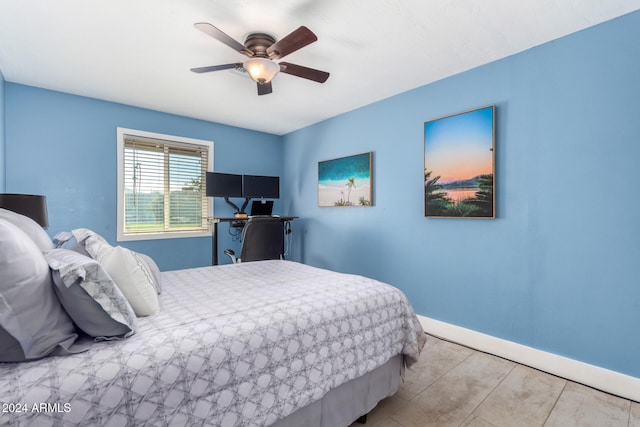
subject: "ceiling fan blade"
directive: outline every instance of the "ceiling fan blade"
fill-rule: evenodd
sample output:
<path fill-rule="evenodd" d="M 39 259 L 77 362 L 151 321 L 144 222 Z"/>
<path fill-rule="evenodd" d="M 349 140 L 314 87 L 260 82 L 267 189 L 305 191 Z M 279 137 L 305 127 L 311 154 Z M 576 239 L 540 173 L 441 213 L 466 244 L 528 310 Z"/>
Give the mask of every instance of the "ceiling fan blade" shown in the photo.
<path fill-rule="evenodd" d="M 284 73 L 311 80 L 319 83 L 323 83 L 330 77 L 330 73 L 311 68 L 285 62 L 280 62 L 280 71 Z"/>
<path fill-rule="evenodd" d="M 195 23 L 194 27 L 216 39 L 221 42 L 240 53 L 241 53 L 249 57 L 253 57 L 253 52 L 246 49 L 244 45 L 235 40 L 219 29 L 211 24 L 202 22 L 200 23 Z"/>
<path fill-rule="evenodd" d="M 202 73 L 215 71 L 235 68 L 240 67 L 242 67 L 242 63 L 233 63 L 231 64 L 226 64 L 211 66 L 199 67 L 189 69 L 193 72 L 198 73 Z"/>
<path fill-rule="evenodd" d="M 258 95 L 264 95 L 272 93 L 272 86 L 271 82 L 267 82 L 269 83 L 259 84 L 257 84 Z"/>
<path fill-rule="evenodd" d="M 282 58 L 291 53 L 316 41 L 317 37 L 314 33 L 305 26 L 301 26 L 283 38 L 267 48 L 267 54 L 272 59 Z"/>

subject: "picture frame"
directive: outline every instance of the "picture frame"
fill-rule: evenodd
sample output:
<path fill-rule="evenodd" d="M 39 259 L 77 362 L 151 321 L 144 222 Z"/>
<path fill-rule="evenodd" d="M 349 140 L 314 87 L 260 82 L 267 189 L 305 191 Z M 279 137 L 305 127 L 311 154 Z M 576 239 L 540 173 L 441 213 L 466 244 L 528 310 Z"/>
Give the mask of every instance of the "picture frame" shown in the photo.
<path fill-rule="evenodd" d="M 495 185 L 495 139 L 496 109 L 495 104 L 424 122 L 424 216 L 428 218 L 475 218 L 496 219 Z"/>
<path fill-rule="evenodd" d="M 359 154 L 318 162 L 318 207 L 369 207 L 373 205 L 372 167 L 373 151 Z"/>

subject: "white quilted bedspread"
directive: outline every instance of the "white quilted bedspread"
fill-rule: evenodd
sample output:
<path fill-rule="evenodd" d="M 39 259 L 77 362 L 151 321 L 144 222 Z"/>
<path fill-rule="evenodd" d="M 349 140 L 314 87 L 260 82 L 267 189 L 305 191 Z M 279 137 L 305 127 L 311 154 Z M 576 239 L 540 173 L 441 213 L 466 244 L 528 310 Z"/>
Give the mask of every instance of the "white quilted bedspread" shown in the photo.
<path fill-rule="evenodd" d="M 89 351 L 71 356 L 47 358 L 36 362 L 0 365 L 0 425 L 23 426 L 224 426 L 266 426 L 322 397 L 329 390 L 349 380 L 365 374 L 400 352 L 409 366 L 417 360 L 425 338 L 417 318 L 403 293 L 391 286 L 360 276 L 341 274 L 288 261 L 263 261 L 250 263 L 174 271 L 162 273 L 163 292 L 160 297 L 161 311 L 158 315 L 140 319 L 137 334 L 123 341 L 92 343 Z"/>

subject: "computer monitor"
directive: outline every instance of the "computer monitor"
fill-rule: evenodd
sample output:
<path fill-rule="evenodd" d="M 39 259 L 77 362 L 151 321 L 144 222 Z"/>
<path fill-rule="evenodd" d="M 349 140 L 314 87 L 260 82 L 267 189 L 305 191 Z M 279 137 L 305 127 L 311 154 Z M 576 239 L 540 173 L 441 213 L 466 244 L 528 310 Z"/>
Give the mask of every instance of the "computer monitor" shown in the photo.
<path fill-rule="evenodd" d="M 211 197 L 243 197 L 242 190 L 242 175 L 213 172 L 206 172 L 206 196 Z"/>
<path fill-rule="evenodd" d="M 267 176 L 243 175 L 243 197 L 248 198 L 260 198 L 275 199 L 279 198 L 279 177 L 275 176 Z"/>

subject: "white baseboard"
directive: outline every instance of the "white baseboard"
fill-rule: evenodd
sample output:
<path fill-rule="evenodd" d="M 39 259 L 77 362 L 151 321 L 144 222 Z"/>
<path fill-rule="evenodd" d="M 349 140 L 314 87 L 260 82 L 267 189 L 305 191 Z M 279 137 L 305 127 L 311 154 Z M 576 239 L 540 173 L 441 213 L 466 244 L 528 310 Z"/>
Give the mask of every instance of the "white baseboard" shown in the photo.
<path fill-rule="evenodd" d="M 477 350 L 495 355 L 533 368 L 631 400 L 640 402 L 640 378 L 633 377 L 593 365 L 526 346 L 440 321 L 422 316 L 418 316 L 423 328 L 427 333 Z"/>

